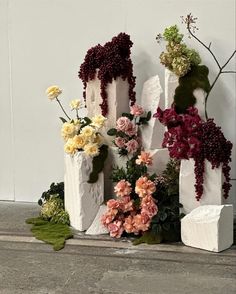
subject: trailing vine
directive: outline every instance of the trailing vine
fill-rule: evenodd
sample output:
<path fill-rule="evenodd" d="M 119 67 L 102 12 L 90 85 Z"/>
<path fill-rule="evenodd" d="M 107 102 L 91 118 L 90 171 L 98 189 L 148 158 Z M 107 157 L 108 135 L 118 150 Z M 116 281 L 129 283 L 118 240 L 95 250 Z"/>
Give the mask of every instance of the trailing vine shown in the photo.
<path fill-rule="evenodd" d="M 107 116 L 109 111 L 108 107 L 107 94 L 106 90 L 108 83 L 112 83 L 112 80 L 120 77 L 124 80 L 128 79 L 127 80 L 129 84 L 129 97 L 131 106 L 135 104 L 136 99 L 134 90 L 135 84 L 135 78 L 133 75 L 133 65 L 130 57 L 131 53 L 131 48 L 133 44 L 131 40 L 130 41 L 130 36 L 124 33 L 120 33 L 117 37 L 113 37 L 111 41 L 106 43 L 104 46 L 98 45 L 88 50 L 83 63 L 81 64 L 79 74 L 79 78 L 83 81 L 84 89 L 83 96 L 86 102 L 86 91 L 87 83 L 95 78 L 96 74 L 98 78 L 101 82 L 101 92 L 102 102 L 100 105 L 102 111 L 102 115 Z"/>

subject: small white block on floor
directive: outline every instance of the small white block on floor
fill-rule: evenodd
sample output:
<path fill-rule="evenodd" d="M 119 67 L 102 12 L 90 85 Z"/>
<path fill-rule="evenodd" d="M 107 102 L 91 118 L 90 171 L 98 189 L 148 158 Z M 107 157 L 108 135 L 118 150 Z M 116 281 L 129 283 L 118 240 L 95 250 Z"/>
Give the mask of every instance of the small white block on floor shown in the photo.
<path fill-rule="evenodd" d="M 89 228 L 86 232 L 87 235 L 95 235 L 108 234 L 108 230 L 102 225 L 101 220 L 102 215 L 107 211 L 107 206 L 105 205 L 101 205 L 95 218 L 93 222 Z"/>
<path fill-rule="evenodd" d="M 233 205 L 204 205 L 195 209 L 181 220 L 181 237 L 182 241 L 185 245 L 197 248 L 215 252 L 219 252 L 224 250 L 230 247 L 233 243 Z"/>

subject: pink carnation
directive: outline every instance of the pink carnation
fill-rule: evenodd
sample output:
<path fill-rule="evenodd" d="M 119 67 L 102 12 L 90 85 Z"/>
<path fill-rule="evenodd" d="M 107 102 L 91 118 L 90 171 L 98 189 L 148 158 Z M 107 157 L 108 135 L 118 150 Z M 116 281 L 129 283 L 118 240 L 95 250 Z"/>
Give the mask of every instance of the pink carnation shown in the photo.
<path fill-rule="evenodd" d="M 126 132 L 128 128 L 129 129 L 130 128 L 130 124 L 132 124 L 132 123 L 129 118 L 125 117 L 121 117 L 117 120 L 116 125 L 118 131 Z"/>
<path fill-rule="evenodd" d="M 110 233 L 110 235 L 111 237 L 120 238 L 124 230 L 123 226 L 122 225 L 122 221 L 115 221 L 113 222 L 108 225 L 108 229 Z"/>
<path fill-rule="evenodd" d="M 152 157 L 149 152 L 142 151 L 140 155 L 139 155 L 137 160 L 136 158 L 136 164 L 140 165 L 143 164 L 147 166 L 152 165 L 153 160 Z"/>
<path fill-rule="evenodd" d="M 158 208 L 152 196 L 149 195 L 149 196 L 144 197 L 141 202 L 141 213 L 142 215 L 146 215 L 150 218 L 151 218 L 157 214 Z"/>
<path fill-rule="evenodd" d="M 123 225 L 124 226 L 124 230 L 128 233 L 132 233 L 134 232 L 133 219 L 131 215 L 129 215 L 126 219 L 125 217 L 125 221 Z"/>
<path fill-rule="evenodd" d="M 126 149 L 128 152 L 129 153 L 134 153 L 138 150 L 139 146 L 138 142 L 134 139 L 132 139 L 126 143 Z"/>
<path fill-rule="evenodd" d="M 143 114 L 144 112 L 144 110 L 140 105 L 136 104 L 130 107 L 130 113 L 135 116 L 139 116 Z"/>
<path fill-rule="evenodd" d="M 117 137 L 115 140 L 115 142 L 116 146 L 120 148 L 124 148 L 125 146 L 126 140 L 125 139 L 121 137 Z"/>
<path fill-rule="evenodd" d="M 130 194 L 132 190 L 131 185 L 128 181 L 122 180 L 118 182 L 114 188 L 114 191 L 119 198 L 119 196 L 121 197 L 130 195 Z"/>
<path fill-rule="evenodd" d="M 102 214 L 101 222 L 103 225 L 107 227 L 109 223 L 111 223 L 114 219 L 116 216 L 118 212 L 118 209 L 109 209 L 103 216 Z"/>
<path fill-rule="evenodd" d="M 140 196 L 138 197 L 145 197 L 145 196 L 153 194 L 156 190 L 155 184 L 150 180 L 148 180 L 148 178 L 144 176 L 141 176 L 136 182 L 135 192 Z"/>
<path fill-rule="evenodd" d="M 150 226 L 150 219 L 145 216 L 140 215 L 142 214 L 138 214 L 133 217 L 133 225 L 136 233 L 140 231 L 142 231 L 143 232 L 148 230 Z"/>
<path fill-rule="evenodd" d="M 124 212 L 128 212 L 133 210 L 133 200 L 128 201 L 124 198 L 131 198 L 129 197 L 124 197 L 119 201 L 120 209 Z"/>
<path fill-rule="evenodd" d="M 114 199 L 110 199 L 107 203 L 107 207 L 110 209 L 118 209 L 119 207 L 119 202 L 118 201 Z"/>

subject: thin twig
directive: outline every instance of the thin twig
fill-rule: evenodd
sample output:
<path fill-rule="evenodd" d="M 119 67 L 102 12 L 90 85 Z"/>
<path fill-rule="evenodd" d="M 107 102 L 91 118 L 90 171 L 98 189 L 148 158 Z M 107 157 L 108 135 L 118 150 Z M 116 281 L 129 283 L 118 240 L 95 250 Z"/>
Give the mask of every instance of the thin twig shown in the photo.
<path fill-rule="evenodd" d="M 56 100 L 59 104 L 62 110 L 68 119 L 71 120 L 71 119 L 67 114 L 62 105 L 59 99 L 56 97 Z"/>
<path fill-rule="evenodd" d="M 223 74 L 228 73 L 236 73 L 236 71 L 222 71 L 221 73 Z"/>

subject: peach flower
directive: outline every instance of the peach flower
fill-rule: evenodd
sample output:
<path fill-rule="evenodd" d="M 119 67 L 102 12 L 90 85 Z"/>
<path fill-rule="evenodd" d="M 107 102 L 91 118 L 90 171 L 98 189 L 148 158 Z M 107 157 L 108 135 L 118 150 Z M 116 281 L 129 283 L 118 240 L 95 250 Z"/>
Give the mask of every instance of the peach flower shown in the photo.
<path fill-rule="evenodd" d="M 125 212 L 132 211 L 134 207 L 133 206 L 133 201 L 132 199 L 131 201 L 129 196 L 126 196 L 124 197 L 120 200 L 119 201 L 120 206 L 119 206 L 122 211 Z"/>
<path fill-rule="evenodd" d="M 107 207 L 110 209 L 118 209 L 120 204 L 119 203 L 118 201 L 114 199 L 110 199 L 107 203 Z"/>
<path fill-rule="evenodd" d="M 122 222 L 120 221 L 115 221 L 113 222 L 108 225 L 108 229 L 110 233 L 110 235 L 111 237 L 120 238 L 124 230 L 123 225 L 122 227 Z"/>
<path fill-rule="evenodd" d="M 138 214 L 133 217 L 133 225 L 136 233 L 137 232 L 141 231 L 143 232 L 148 230 L 150 226 L 150 219 L 148 220 L 141 215 L 142 214 Z"/>
<path fill-rule="evenodd" d="M 141 151 L 141 153 L 136 160 L 136 164 L 140 165 L 143 164 L 147 166 L 152 165 L 153 160 L 152 157 L 149 152 Z"/>
<path fill-rule="evenodd" d="M 136 182 L 135 192 L 140 196 L 138 197 L 145 197 L 145 196 L 153 194 L 156 190 L 155 184 L 145 176 L 141 176 Z"/>
<path fill-rule="evenodd" d="M 144 197 L 141 202 L 141 214 L 146 214 L 151 218 L 155 215 L 157 214 L 158 208 L 152 196 L 149 195 L 149 196 Z"/>
<path fill-rule="evenodd" d="M 144 110 L 140 105 L 136 104 L 130 107 L 130 113 L 135 116 L 139 116 L 143 114 L 144 112 Z"/>
<path fill-rule="evenodd" d="M 133 233 L 134 231 L 133 223 L 133 219 L 132 216 L 129 215 L 126 219 L 125 217 L 125 221 L 123 225 L 124 229 L 127 233 Z"/>
<path fill-rule="evenodd" d="M 114 191 L 119 198 L 119 196 L 121 197 L 130 195 L 130 194 L 132 190 L 131 185 L 128 181 L 122 180 L 118 182 L 114 188 Z"/>
<path fill-rule="evenodd" d="M 102 224 L 107 227 L 114 219 L 116 216 L 118 212 L 118 209 L 110 209 L 102 216 L 101 221 Z"/>

